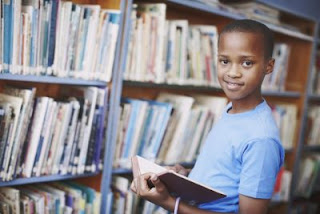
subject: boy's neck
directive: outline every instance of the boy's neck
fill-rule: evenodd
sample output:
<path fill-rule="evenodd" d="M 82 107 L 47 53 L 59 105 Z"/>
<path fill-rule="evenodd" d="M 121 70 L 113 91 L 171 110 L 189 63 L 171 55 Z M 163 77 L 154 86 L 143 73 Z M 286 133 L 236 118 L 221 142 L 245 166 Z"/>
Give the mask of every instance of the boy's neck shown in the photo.
<path fill-rule="evenodd" d="M 240 100 L 231 100 L 232 104 L 232 108 L 228 111 L 228 113 L 233 114 L 242 113 L 253 109 L 261 103 L 263 102 L 263 98 L 260 96 L 259 98 L 248 101 L 249 100 L 244 101 Z"/>

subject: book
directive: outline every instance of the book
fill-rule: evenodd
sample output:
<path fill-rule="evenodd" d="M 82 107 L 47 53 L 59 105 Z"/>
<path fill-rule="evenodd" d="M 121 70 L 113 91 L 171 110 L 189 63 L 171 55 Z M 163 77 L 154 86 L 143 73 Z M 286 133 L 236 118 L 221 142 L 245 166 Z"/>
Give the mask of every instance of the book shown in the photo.
<path fill-rule="evenodd" d="M 165 184 L 169 192 L 179 197 L 183 200 L 191 202 L 198 204 L 200 203 L 204 203 L 220 199 L 226 196 L 225 194 L 219 191 L 212 188 L 199 183 L 190 179 L 189 178 L 167 169 L 150 161 L 139 156 L 133 156 L 132 159 L 132 164 L 133 176 L 137 177 L 143 174 L 150 172 L 157 174 L 158 178 Z"/>

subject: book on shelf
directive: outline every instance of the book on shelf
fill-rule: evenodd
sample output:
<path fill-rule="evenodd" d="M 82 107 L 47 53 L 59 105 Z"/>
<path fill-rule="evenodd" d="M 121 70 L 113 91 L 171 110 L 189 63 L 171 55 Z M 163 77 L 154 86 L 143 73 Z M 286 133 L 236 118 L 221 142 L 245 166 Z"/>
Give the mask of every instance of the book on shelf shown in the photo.
<path fill-rule="evenodd" d="M 100 213 L 101 194 L 93 189 L 89 187 L 76 183 L 67 181 L 69 182 L 55 182 L 48 184 L 27 185 L 14 188 L 10 187 L 2 187 L 0 190 L 0 210 L 2 214 L 9 213 L 25 214 L 32 213 L 63 213 L 67 214 L 76 213 L 89 213 L 96 214 Z"/>
<path fill-rule="evenodd" d="M 313 155 L 304 158 L 300 165 L 300 168 L 298 182 L 295 194 L 302 197 L 307 198 L 309 198 L 312 194 L 312 193 L 320 191 L 320 186 L 318 181 L 320 177 L 320 156 L 318 155 Z"/>
<path fill-rule="evenodd" d="M 290 46 L 284 43 L 276 43 L 274 46 L 272 57 L 275 59 L 274 68 L 272 73 L 265 76 L 262 86 L 262 89 L 268 91 L 284 91 L 285 89 L 286 78 L 288 70 L 289 57 L 290 53 Z"/>
<path fill-rule="evenodd" d="M 116 10 L 109 10 L 103 9 L 98 5 L 81 5 L 66 1 L 56 0 L 44 1 L 34 0 L 30 1 L 24 0 L 9 0 L 0 2 L 3 14 L 3 21 L 0 26 L 0 39 L 1 43 L 0 48 L 0 61 L 2 73 L 7 73 L 29 75 L 51 75 L 59 77 L 64 77 L 79 78 L 87 80 L 97 80 L 109 82 L 111 77 L 120 21 L 120 12 Z"/>
<path fill-rule="evenodd" d="M 152 101 L 128 99 L 123 99 L 121 111 L 121 114 L 117 138 L 117 145 L 115 153 L 114 167 L 125 167 L 127 168 L 131 166 L 131 155 L 140 154 L 151 159 L 156 159 L 158 151 L 160 147 L 171 112 L 172 108 L 171 104 Z"/>
<path fill-rule="evenodd" d="M 220 199 L 226 196 L 225 194 L 219 191 L 191 180 L 185 176 L 184 176 L 160 166 L 139 156 L 133 156 L 132 159 L 132 166 L 133 174 L 134 178 L 146 173 L 155 173 L 161 181 L 165 184 L 167 188 L 170 193 L 175 195 L 183 200 L 191 202 L 198 204 L 199 203 L 203 203 L 212 201 Z"/>
<path fill-rule="evenodd" d="M 306 140 L 306 144 L 312 146 L 320 145 L 320 134 L 319 130 L 320 122 L 320 107 L 316 106 L 317 105 L 313 105 L 309 107 L 308 114 L 307 132 L 306 136 L 307 136 Z"/>
<path fill-rule="evenodd" d="M 126 68 L 124 74 L 124 79 L 134 81 L 161 83 L 215 86 L 219 87 L 217 79 L 216 65 L 217 57 L 217 45 L 218 35 L 216 27 L 212 25 L 190 25 L 187 20 L 180 19 L 178 20 L 166 20 L 166 4 L 134 4 L 131 16 L 131 31 L 126 62 Z"/>
<path fill-rule="evenodd" d="M 57 174 L 82 174 L 86 172 L 96 172 L 99 168 L 103 138 L 103 133 L 105 126 L 105 115 L 108 97 L 108 89 L 102 89 L 94 87 L 70 87 L 60 92 L 59 101 L 49 97 L 39 97 L 35 98 L 36 88 L 16 88 L 5 86 L 3 93 L 0 94 L 0 138 L 1 142 L 0 147 L 0 161 L 1 171 L 0 176 L 3 181 L 7 181 L 17 177 L 28 177 Z"/>
<path fill-rule="evenodd" d="M 280 138 L 283 146 L 286 149 L 292 149 L 294 145 L 294 141 L 296 136 L 296 132 L 295 131 L 297 127 L 298 110 L 296 105 L 294 104 L 272 104 L 271 107 L 274 118 L 279 129 L 280 134 Z"/>
<path fill-rule="evenodd" d="M 292 176 L 292 172 L 291 172 L 283 167 L 279 170 L 279 171 L 277 176 L 273 194 L 271 200 L 273 202 L 285 202 L 289 201 L 290 188 Z"/>
<path fill-rule="evenodd" d="M 227 103 L 226 98 L 195 94 L 191 96 L 185 96 L 173 94 L 160 94 L 157 101 L 129 99 L 122 99 L 120 119 L 118 126 L 117 141 L 113 165 L 114 168 L 130 168 L 131 165 L 130 158 L 136 154 L 159 163 L 170 164 L 180 162 L 193 162 L 201 149 L 205 139 L 212 126 L 218 119 Z M 176 134 L 178 129 L 180 134 Z M 169 155 L 170 148 L 172 150 Z"/>

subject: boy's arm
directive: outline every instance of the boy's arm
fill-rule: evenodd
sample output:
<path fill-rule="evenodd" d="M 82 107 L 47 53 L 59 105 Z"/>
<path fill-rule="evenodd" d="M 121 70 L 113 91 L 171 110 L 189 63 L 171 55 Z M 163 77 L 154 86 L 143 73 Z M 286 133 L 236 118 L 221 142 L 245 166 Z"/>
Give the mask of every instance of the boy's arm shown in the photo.
<path fill-rule="evenodd" d="M 267 213 L 268 208 L 269 200 L 252 198 L 242 195 L 239 195 L 239 214 L 263 214 Z M 178 213 L 181 214 L 217 214 L 220 212 L 215 212 L 204 210 L 202 210 L 196 207 L 192 206 L 189 205 L 183 202 L 179 204 Z M 167 210 L 172 211 L 173 211 L 175 203 L 174 205 L 171 201 L 170 203 L 172 203 L 167 207 L 172 208 Z"/>
<path fill-rule="evenodd" d="M 151 173 L 146 173 L 133 180 L 131 187 L 132 191 L 139 195 L 139 196 L 168 210 L 168 211 L 174 212 L 175 201 L 176 199 L 169 194 L 165 186 L 157 177 L 157 176 Z M 249 197 L 240 194 L 239 199 L 239 214 L 263 214 L 267 212 L 269 200 L 261 199 L 257 199 Z M 178 210 L 178 214 L 219 214 L 219 212 L 214 212 L 200 209 L 183 202 L 180 202 Z M 154 188 L 149 188 L 147 182 L 149 178 L 155 186 Z"/>

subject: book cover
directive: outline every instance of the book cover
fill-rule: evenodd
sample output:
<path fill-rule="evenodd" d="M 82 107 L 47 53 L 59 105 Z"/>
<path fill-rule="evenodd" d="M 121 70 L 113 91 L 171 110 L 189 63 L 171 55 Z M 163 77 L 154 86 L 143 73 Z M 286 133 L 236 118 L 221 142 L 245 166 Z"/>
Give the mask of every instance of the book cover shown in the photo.
<path fill-rule="evenodd" d="M 222 198 L 226 196 L 225 194 L 217 190 L 213 189 L 209 187 L 196 182 L 184 176 L 169 170 L 143 158 L 135 155 L 132 159 L 132 164 L 133 176 L 137 177 L 143 174 L 151 172 L 157 174 L 158 178 L 165 184 L 169 192 L 179 197 L 183 200 L 191 202 L 198 204 L 200 203 L 204 203 L 216 200 Z"/>

